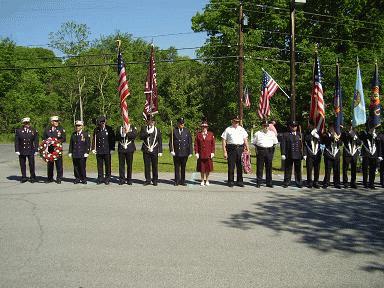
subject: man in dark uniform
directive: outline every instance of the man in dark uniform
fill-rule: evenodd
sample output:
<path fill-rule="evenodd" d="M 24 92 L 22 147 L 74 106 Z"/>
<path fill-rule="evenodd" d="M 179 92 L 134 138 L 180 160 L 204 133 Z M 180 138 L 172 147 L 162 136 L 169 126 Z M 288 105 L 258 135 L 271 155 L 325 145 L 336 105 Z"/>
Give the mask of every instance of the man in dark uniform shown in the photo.
<path fill-rule="evenodd" d="M 294 171 L 295 179 L 297 187 L 302 188 L 301 163 L 302 158 L 303 160 L 303 148 L 302 135 L 298 130 L 297 132 L 298 125 L 296 121 L 291 121 L 289 124 L 290 132 L 284 133 L 282 138 L 281 145 L 281 154 L 282 160 L 285 160 L 285 166 L 283 186 L 285 189 L 290 184 L 292 171 L 292 167 L 294 164 Z"/>
<path fill-rule="evenodd" d="M 30 182 L 32 183 L 36 182 L 35 167 L 35 161 L 34 157 L 37 153 L 38 149 L 38 131 L 30 126 L 30 117 L 26 117 L 21 120 L 23 126 L 15 130 L 15 153 L 19 156 L 19 161 L 22 177 L 20 181 L 22 183 L 28 182 L 28 178 L 26 176 L 26 159 L 28 158 L 29 167 L 30 173 Z"/>
<path fill-rule="evenodd" d="M 136 149 L 134 141 L 137 135 L 137 128 L 131 125 L 128 117 L 128 126 L 126 127 L 124 125 L 119 128 L 116 134 L 117 139 L 118 143 L 119 168 L 119 185 L 123 185 L 125 183 L 132 186 L 132 171 L 133 155 Z M 127 178 L 125 178 L 125 164 L 127 164 Z"/>
<path fill-rule="evenodd" d="M 110 180 L 111 176 L 111 155 L 115 149 L 115 134 L 111 126 L 106 125 L 106 119 L 103 115 L 97 119 L 97 126 L 94 130 L 92 138 L 92 146 L 93 148 L 92 153 L 96 154 L 98 174 L 97 184 L 105 183 L 105 185 L 109 185 Z M 105 166 L 105 178 L 104 173 L 103 166 Z"/>
<path fill-rule="evenodd" d="M 173 129 L 172 133 L 174 134 L 170 136 L 169 147 L 170 151 L 173 157 L 174 167 L 175 182 L 174 183 L 175 186 L 179 185 L 186 186 L 185 179 L 185 175 L 186 165 L 188 158 L 192 156 L 193 149 L 192 142 L 192 137 L 189 131 L 185 126 L 184 118 L 179 118 L 177 121 L 177 127 Z"/>
<path fill-rule="evenodd" d="M 89 133 L 83 130 L 83 121 L 77 120 L 75 123 L 76 130 L 72 133 L 69 146 L 69 151 L 68 156 L 72 158 L 74 169 L 74 175 L 75 177 L 74 184 L 82 183 L 87 185 L 86 174 L 86 161 L 90 151 L 90 137 Z"/>
<path fill-rule="evenodd" d="M 307 187 L 310 188 L 314 187 L 316 188 L 320 188 L 319 183 L 319 177 L 321 158 L 322 153 L 320 147 L 320 136 L 317 129 L 314 125 L 313 120 L 309 120 L 309 126 L 304 136 L 304 155 L 303 157 L 306 162 L 307 178 Z M 312 181 L 312 171 L 314 176 Z"/>
<path fill-rule="evenodd" d="M 359 140 L 355 127 L 354 129 L 351 124 L 348 131 L 343 131 L 341 135 L 341 140 L 343 144 L 343 184 L 345 188 L 348 188 L 348 171 L 349 165 L 351 168 L 351 177 L 350 188 L 357 188 L 356 183 L 356 179 L 357 163 L 360 152 L 361 141 Z"/>
<path fill-rule="evenodd" d="M 162 138 L 160 129 L 155 126 L 155 121 L 150 118 L 147 121 L 147 125 L 142 127 L 140 133 L 140 139 L 143 140 L 142 149 L 145 168 L 145 180 L 144 185 L 149 185 L 151 182 L 151 165 L 152 167 L 152 182 L 155 187 L 158 183 L 158 156 L 162 156 Z"/>
<path fill-rule="evenodd" d="M 377 164 L 377 160 L 382 160 L 380 148 L 380 143 L 376 133 L 375 127 L 372 127 L 368 125 L 367 126 L 368 131 L 362 131 L 359 136 L 359 137 L 362 142 L 362 149 L 361 153 L 362 159 L 363 184 L 365 188 L 375 189 L 375 184 L 374 186 L 376 168 Z"/>
<path fill-rule="evenodd" d="M 323 182 L 323 188 L 327 188 L 330 184 L 330 177 L 331 171 L 333 168 L 333 177 L 334 187 L 338 189 L 342 188 L 341 187 L 340 182 L 340 147 L 342 143 L 340 139 L 340 135 L 337 134 L 334 128 L 334 123 L 329 123 L 328 127 L 328 131 L 322 135 L 321 139 L 321 143 L 325 146 L 324 151 L 325 174 Z"/>
<path fill-rule="evenodd" d="M 382 126 L 381 129 L 381 130 L 377 137 L 380 145 L 380 154 L 378 158 L 380 161 L 379 173 L 380 175 L 380 184 L 383 189 L 384 187 L 384 160 L 383 162 L 384 154 L 384 131 Z"/>
<path fill-rule="evenodd" d="M 60 143 L 64 143 L 66 140 L 66 136 L 65 129 L 61 126 L 60 125 L 58 116 L 53 116 L 51 117 L 50 118 L 50 124 L 44 131 L 43 136 L 43 140 L 45 140 L 49 138 L 49 137 L 53 138 L 57 138 Z M 48 177 L 46 181 L 44 182 L 48 183 L 53 182 L 53 174 L 54 166 L 56 163 L 56 167 L 57 173 L 56 182 L 57 184 L 61 184 L 62 179 L 63 175 L 63 163 L 62 156 L 59 156 L 55 161 L 51 162 L 51 161 L 47 162 L 47 171 Z"/>

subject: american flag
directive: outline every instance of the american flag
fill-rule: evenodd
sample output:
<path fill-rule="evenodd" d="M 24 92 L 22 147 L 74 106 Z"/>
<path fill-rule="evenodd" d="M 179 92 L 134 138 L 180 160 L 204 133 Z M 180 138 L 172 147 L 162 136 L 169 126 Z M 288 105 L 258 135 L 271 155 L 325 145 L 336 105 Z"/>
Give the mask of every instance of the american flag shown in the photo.
<path fill-rule="evenodd" d="M 121 53 L 119 49 L 118 58 L 118 66 L 119 84 L 118 91 L 119 89 L 120 101 L 121 113 L 125 127 L 128 128 L 128 108 L 127 104 L 126 99 L 130 94 L 128 86 L 128 82 L 126 76 L 126 72 L 124 62 Z"/>
<path fill-rule="evenodd" d="M 265 71 L 263 71 L 263 76 L 261 94 L 258 112 L 260 118 L 262 119 L 267 117 L 270 116 L 270 100 L 275 93 L 279 87 L 275 80 Z"/>
<path fill-rule="evenodd" d="M 146 102 L 145 102 L 143 114 L 145 119 L 147 119 L 152 115 L 158 113 L 158 99 L 157 86 L 156 73 L 154 55 L 154 47 L 152 43 L 151 50 L 150 61 L 148 69 L 145 87 Z"/>
<path fill-rule="evenodd" d="M 370 127 L 376 127 L 380 125 L 381 123 L 381 110 L 380 97 L 380 85 L 381 87 L 377 63 L 375 63 L 375 68 L 373 78 L 371 84 L 371 92 L 369 110 L 369 121 Z"/>
<path fill-rule="evenodd" d="M 335 131 L 339 136 L 341 133 L 341 128 L 343 125 L 343 117 L 342 96 L 342 91 L 340 81 L 340 70 L 339 63 L 337 63 L 336 68 L 336 76 L 335 89 L 334 102 L 335 122 Z"/>
<path fill-rule="evenodd" d="M 250 101 L 250 97 L 248 87 L 246 86 L 244 90 L 244 101 L 243 99 L 245 107 L 246 108 L 250 108 L 251 104 Z"/>
<path fill-rule="evenodd" d="M 325 118 L 324 102 L 323 95 L 323 90 L 321 82 L 321 78 L 320 63 L 317 53 L 315 57 L 313 83 L 311 97 L 310 117 L 313 121 L 318 130 L 322 133 L 324 132 Z"/>

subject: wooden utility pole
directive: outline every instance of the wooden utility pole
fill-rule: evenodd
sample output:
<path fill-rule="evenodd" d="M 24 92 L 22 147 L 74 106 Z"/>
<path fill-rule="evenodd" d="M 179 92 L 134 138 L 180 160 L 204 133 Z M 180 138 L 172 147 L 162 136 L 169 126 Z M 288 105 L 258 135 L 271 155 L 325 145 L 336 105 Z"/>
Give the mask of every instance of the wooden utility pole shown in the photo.
<path fill-rule="evenodd" d="M 243 96 L 244 76 L 244 62 L 243 31 L 243 6 L 242 1 L 240 1 L 239 14 L 239 60 L 238 58 L 239 64 L 239 90 L 238 101 L 239 111 L 240 125 L 242 125 L 243 115 Z"/>

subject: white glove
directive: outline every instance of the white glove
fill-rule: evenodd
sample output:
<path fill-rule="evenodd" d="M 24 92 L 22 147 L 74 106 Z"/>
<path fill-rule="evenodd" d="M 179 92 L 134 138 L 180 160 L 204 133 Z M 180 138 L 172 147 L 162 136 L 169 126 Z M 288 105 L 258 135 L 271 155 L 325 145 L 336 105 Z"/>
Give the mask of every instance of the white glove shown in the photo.
<path fill-rule="evenodd" d="M 174 158 L 175 156 L 175 152 L 173 151 L 171 151 L 171 154 Z"/>
<path fill-rule="evenodd" d="M 69 153 L 68 156 L 69 157 L 71 158 L 72 157 L 72 153 Z"/>
<path fill-rule="evenodd" d="M 190 158 L 192 155 L 193 154 L 189 154 L 188 157 Z"/>
<path fill-rule="evenodd" d="M 358 139 L 357 135 L 354 135 L 353 140 L 357 140 Z"/>
<path fill-rule="evenodd" d="M 318 132 L 317 134 L 317 130 L 315 129 L 311 131 L 311 135 L 316 138 L 319 139 L 320 138 Z"/>
<path fill-rule="evenodd" d="M 93 152 L 91 153 L 96 154 L 96 150 L 95 149 L 91 151 Z"/>
<path fill-rule="evenodd" d="M 114 152 L 114 150 L 110 150 L 110 154 L 113 154 Z"/>
<path fill-rule="evenodd" d="M 282 160 L 286 160 L 286 156 L 285 155 L 281 155 L 281 158 Z"/>
<path fill-rule="evenodd" d="M 209 158 L 213 159 L 215 154 L 213 153 L 210 154 L 211 157 Z"/>
<path fill-rule="evenodd" d="M 14 152 L 19 156 L 20 154 L 20 152 Z"/>
<path fill-rule="evenodd" d="M 199 153 L 196 153 L 195 156 L 198 160 L 199 158 Z"/>
<path fill-rule="evenodd" d="M 37 156 L 38 154 L 38 152 L 35 152 L 34 155 Z"/>
<path fill-rule="evenodd" d="M 158 156 L 161 157 L 162 157 L 163 154 L 162 153 L 158 153 Z"/>
<path fill-rule="evenodd" d="M 378 157 L 379 161 L 382 161 L 383 159 L 383 157 Z"/>
<path fill-rule="evenodd" d="M 85 153 L 84 156 L 86 158 L 90 155 L 87 153 Z"/>
<path fill-rule="evenodd" d="M 305 161 L 307 158 L 307 156 L 304 155 L 303 158 Z"/>

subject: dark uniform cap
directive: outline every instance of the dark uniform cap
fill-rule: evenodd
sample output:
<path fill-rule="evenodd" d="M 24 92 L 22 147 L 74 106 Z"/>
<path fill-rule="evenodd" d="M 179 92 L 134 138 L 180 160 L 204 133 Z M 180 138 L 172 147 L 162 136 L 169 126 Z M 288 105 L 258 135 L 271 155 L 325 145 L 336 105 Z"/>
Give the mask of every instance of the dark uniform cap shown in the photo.
<path fill-rule="evenodd" d="M 182 124 L 186 123 L 185 122 L 183 117 L 181 117 L 177 119 L 177 123 Z"/>
<path fill-rule="evenodd" d="M 240 122 L 240 119 L 238 115 L 236 115 L 232 117 L 232 121 L 239 122 Z"/>
<path fill-rule="evenodd" d="M 262 120 L 261 123 L 262 126 L 268 126 L 269 124 L 268 120 Z"/>
<path fill-rule="evenodd" d="M 106 117 L 105 116 L 101 116 L 97 119 L 97 123 L 100 124 L 101 122 L 105 122 L 106 121 Z"/>
<path fill-rule="evenodd" d="M 298 126 L 298 125 L 297 121 L 295 121 L 291 120 L 290 122 L 289 120 L 289 126 Z"/>

